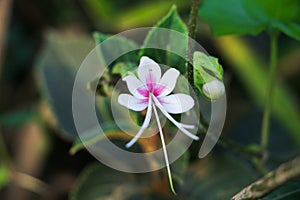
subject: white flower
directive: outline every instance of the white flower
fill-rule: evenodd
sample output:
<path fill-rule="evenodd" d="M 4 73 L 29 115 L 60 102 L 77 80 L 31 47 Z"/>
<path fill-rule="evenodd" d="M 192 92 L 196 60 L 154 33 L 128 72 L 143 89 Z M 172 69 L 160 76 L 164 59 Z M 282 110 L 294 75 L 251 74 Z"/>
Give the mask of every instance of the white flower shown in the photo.
<path fill-rule="evenodd" d="M 138 139 L 149 125 L 153 109 L 156 118 L 162 143 L 164 153 L 171 187 L 172 191 L 175 193 L 172 185 L 172 181 L 164 139 L 161 126 L 157 112 L 156 107 L 182 132 L 194 140 L 198 140 L 199 138 L 185 129 L 192 129 L 196 126 L 183 124 L 175 120 L 169 113 L 174 114 L 178 114 L 183 113 L 191 109 L 195 105 L 193 98 L 189 95 L 180 93 L 176 94 L 170 94 L 174 89 L 178 78 L 180 74 L 178 70 L 171 68 L 165 72 L 161 78 L 161 70 L 159 65 L 148 57 L 144 56 L 140 59 L 140 63 L 138 67 L 138 78 L 132 75 L 127 76 L 122 79 L 126 82 L 129 90 L 132 95 L 126 94 L 120 94 L 118 98 L 118 102 L 129 109 L 136 111 L 141 111 L 147 108 L 146 116 L 141 128 L 132 140 L 126 144 L 127 148 L 131 147 Z"/>

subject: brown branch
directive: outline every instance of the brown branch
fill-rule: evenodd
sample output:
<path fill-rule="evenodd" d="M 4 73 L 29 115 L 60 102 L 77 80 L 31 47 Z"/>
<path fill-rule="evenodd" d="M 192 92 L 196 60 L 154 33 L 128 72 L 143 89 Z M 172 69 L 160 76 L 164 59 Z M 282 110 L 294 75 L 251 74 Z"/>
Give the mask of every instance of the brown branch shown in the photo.
<path fill-rule="evenodd" d="M 194 74 L 192 62 L 194 49 L 193 43 L 192 39 L 195 39 L 196 34 L 197 22 L 198 11 L 200 3 L 200 0 L 192 0 L 192 3 L 190 15 L 188 25 L 189 32 L 188 45 L 188 61 L 187 65 L 188 79 L 189 83 L 194 90 Z"/>
<path fill-rule="evenodd" d="M 271 172 L 270 171 L 267 175 L 248 186 L 242 190 L 231 199 L 233 200 L 244 200 L 257 199 L 262 197 L 270 192 L 275 189 L 291 180 L 296 179 L 294 178 L 300 177 L 300 157 L 298 157 L 293 160 L 288 162 L 281 165 L 275 170 Z"/>
<path fill-rule="evenodd" d="M 1 0 L 0 3 L 0 73 L 1 75 L 2 68 L 4 61 L 5 52 L 6 40 L 7 29 L 9 22 L 10 15 L 11 9 L 12 0 Z"/>

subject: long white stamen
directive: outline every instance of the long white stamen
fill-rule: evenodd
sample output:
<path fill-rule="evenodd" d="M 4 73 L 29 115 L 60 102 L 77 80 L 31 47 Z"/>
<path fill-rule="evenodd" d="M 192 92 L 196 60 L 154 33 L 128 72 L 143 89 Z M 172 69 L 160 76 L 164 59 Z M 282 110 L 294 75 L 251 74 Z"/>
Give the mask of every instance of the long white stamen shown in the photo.
<path fill-rule="evenodd" d="M 163 134 L 161 125 L 160 123 L 158 114 L 156 109 L 154 105 L 153 108 L 156 119 L 159 130 L 160 135 L 163 149 L 164 156 L 166 164 L 167 170 L 168 175 L 169 179 L 170 186 L 173 193 L 176 194 L 175 190 L 174 190 L 172 177 L 169 163 L 166 147 Z"/>
<path fill-rule="evenodd" d="M 199 137 L 191 133 L 184 128 L 181 123 L 177 122 L 165 109 L 160 103 L 154 95 L 152 95 L 152 97 L 154 101 L 155 104 L 167 118 L 185 134 L 191 138 L 195 140 L 199 140 Z"/>
<path fill-rule="evenodd" d="M 134 138 L 129 141 L 126 145 L 126 148 L 130 148 L 140 137 L 144 131 L 149 125 L 151 119 L 152 107 L 152 102 L 150 94 L 149 96 L 148 107 L 144 122 L 143 123 L 141 128 L 138 132 L 134 137 Z"/>

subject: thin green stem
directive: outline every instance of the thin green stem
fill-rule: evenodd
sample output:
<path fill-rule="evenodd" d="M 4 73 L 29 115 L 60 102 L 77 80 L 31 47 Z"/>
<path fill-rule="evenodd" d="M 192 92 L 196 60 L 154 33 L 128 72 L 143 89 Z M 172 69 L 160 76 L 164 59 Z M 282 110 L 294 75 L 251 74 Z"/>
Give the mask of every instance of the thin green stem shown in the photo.
<path fill-rule="evenodd" d="M 194 47 L 195 49 L 194 44 L 192 40 L 195 39 L 196 33 L 197 23 L 197 19 L 198 11 L 200 3 L 200 0 L 192 0 L 191 12 L 190 13 L 188 25 L 189 34 L 188 43 L 188 61 L 187 65 L 188 79 L 189 83 L 194 90 L 194 72 L 192 63 L 193 57 Z"/>
<path fill-rule="evenodd" d="M 153 109 L 156 119 L 159 130 L 160 135 L 163 149 L 164 156 L 166 164 L 167 170 L 169 181 L 170 187 L 173 193 L 176 194 L 175 190 L 174 189 L 172 177 L 171 173 L 170 166 L 167 153 L 166 147 L 163 134 L 162 129 L 159 118 L 157 111 L 155 106 L 153 106 Z"/>
<path fill-rule="evenodd" d="M 278 39 L 279 33 L 277 32 L 272 32 L 270 35 L 270 46 L 271 50 L 270 57 L 270 67 L 269 82 L 267 88 L 265 104 L 264 112 L 263 117 L 261 135 L 261 148 L 263 152 L 267 152 L 266 151 L 268 147 L 269 135 L 269 126 L 271 111 L 272 103 L 272 99 L 274 87 L 277 68 L 278 50 Z"/>

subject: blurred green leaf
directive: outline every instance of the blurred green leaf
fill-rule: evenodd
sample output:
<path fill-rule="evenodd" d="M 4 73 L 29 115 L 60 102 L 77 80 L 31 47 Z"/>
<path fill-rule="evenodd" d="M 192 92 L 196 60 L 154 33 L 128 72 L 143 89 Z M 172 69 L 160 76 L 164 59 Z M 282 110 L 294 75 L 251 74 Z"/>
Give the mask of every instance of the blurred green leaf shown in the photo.
<path fill-rule="evenodd" d="M 184 197 L 184 199 L 195 200 L 201 199 L 210 200 L 220 200 L 229 199 L 242 188 L 250 183 L 255 180 L 258 176 L 257 174 L 251 167 L 232 156 L 221 153 L 217 155 L 211 155 L 202 160 L 198 161 L 191 165 L 189 170 L 185 178 L 185 181 L 179 193 L 179 195 Z"/>
<path fill-rule="evenodd" d="M 10 126 L 19 126 L 33 119 L 37 119 L 38 114 L 37 110 L 33 109 L 21 109 L 23 110 L 18 110 L 0 114 L 0 126 L 5 126 L 3 127 Z"/>
<path fill-rule="evenodd" d="M 138 63 L 138 56 L 137 51 L 131 51 L 139 48 L 139 46 L 133 41 L 120 36 L 114 36 L 103 34 L 99 32 L 96 32 L 93 34 L 96 44 L 97 45 L 101 43 L 100 48 L 98 52 L 99 52 L 100 59 L 102 60 L 105 65 L 113 66 L 115 64 L 119 62 L 130 63 Z M 129 52 L 124 55 L 123 56 L 124 52 Z M 107 62 L 112 62 L 113 60 L 113 63 L 109 63 Z M 103 41 L 107 40 L 107 42 Z"/>
<path fill-rule="evenodd" d="M 300 182 L 298 179 L 297 181 L 293 181 L 286 184 L 280 187 L 269 194 L 262 198 L 262 200 L 293 200 L 300 199 Z"/>
<path fill-rule="evenodd" d="M 279 29 L 291 37 L 298 39 L 300 38 L 299 24 L 296 24 L 297 16 L 300 11 L 300 2 L 297 0 L 230 0 L 226 1 L 220 0 L 205 0 L 199 11 L 199 15 L 212 26 L 213 31 L 215 35 L 236 34 L 257 34 L 263 30 L 267 30 L 273 28 Z M 219 17 L 221 13 L 222 17 Z"/>
<path fill-rule="evenodd" d="M 124 1 L 119 0 L 119 1 L 93 0 L 85 0 L 83 5 L 88 11 L 88 13 L 92 20 L 97 26 L 105 28 L 107 30 L 112 30 L 116 31 L 125 30 L 138 27 L 151 25 L 161 18 L 169 9 L 173 4 L 176 4 L 180 10 L 189 9 L 190 3 L 189 1 L 175 0 L 168 0 L 162 1 L 158 0 L 148 1 L 139 1 L 131 3 Z"/>
<path fill-rule="evenodd" d="M 109 137 L 110 138 L 114 137 L 121 138 L 131 139 L 131 137 L 127 134 L 121 131 L 117 124 L 113 123 L 106 123 L 108 124 L 103 124 L 101 127 L 104 133 L 104 134 L 99 131 L 100 130 L 95 130 L 88 132 L 75 140 L 70 150 L 70 152 L 72 155 L 85 148 L 85 146 L 87 146 L 95 144 L 105 137 Z M 131 128 L 130 127 L 127 122 L 122 125 L 124 126 L 128 125 L 128 128 Z"/>
<path fill-rule="evenodd" d="M 134 175 L 127 173 L 123 173 L 99 164 L 94 164 L 94 165 L 87 167 L 81 174 L 78 180 L 70 194 L 69 197 L 70 200 L 102 200 L 106 199 L 117 200 L 127 200 L 130 196 L 144 192 L 144 181 L 135 179 Z"/>
<path fill-rule="evenodd" d="M 117 64 L 113 66 L 112 73 L 115 74 L 119 74 L 123 77 L 124 77 L 131 74 L 131 76 L 133 72 L 134 74 L 134 70 L 137 68 L 137 64 L 133 63 L 128 63 L 121 62 L 117 63 Z"/>
<path fill-rule="evenodd" d="M 183 75 L 186 71 L 186 63 L 185 59 L 179 56 L 169 52 L 158 49 L 148 49 L 150 48 L 145 49 L 145 46 L 152 46 L 148 44 L 158 44 L 165 49 L 168 49 L 169 51 L 182 52 L 184 56 L 187 51 L 187 47 L 188 37 L 185 38 L 185 40 L 173 40 L 170 36 L 166 35 L 161 35 L 158 28 L 165 28 L 177 31 L 186 35 L 188 34 L 188 30 L 186 26 L 178 14 L 177 10 L 174 5 L 170 10 L 168 14 L 155 25 L 149 32 L 145 40 L 141 50 L 139 53 L 139 56 L 148 56 L 154 59 L 157 63 L 164 64 L 168 66 L 173 67 L 179 70 Z"/>
<path fill-rule="evenodd" d="M 267 84 L 268 80 L 268 73 L 266 69 L 266 64 L 261 61 L 258 56 L 241 38 L 237 37 L 228 36 L 226 37 L 221 37 L 216 39 L 216 43 L 219 48 L 222 52 L 223 58 L 227 60 L 230 64 L 230 65 L 237 74 L 241 82 L 249 93 L 254 101 L 262 107 L 264 106 L 266 89 Z M 300 136 L 299 132 L 300 128 L 299 120 L 300 118 L 300 114 L 299 107 L 291 91 L 286 88 L 282 83 L 278 82 L 275 86 L 272 107 L 274 114 L 288 129 L 295 142 L 299 147 L 300 143 Z"/>
<path fill-rule="evenodd" d="M 77 133 L 73 119 L 72 110 L 72 96 L 73 86 L 77 70 L 80 66 L 85 57 L 93 48 L 94 44 L 92 39 L 84 35 L 74 35 L 66 33 L 51 31 L 46 36 L 47 42 L 38 59 L 36 66 L 39 72 L 38 80 L 41 87 L 42 94 L 45 96 L 54 112 L 60 127 L 63 131 L 61 132 L 63 136 L 72 139 L 77 138 Z M 83 110 L 85 105 L 81 105 Z M 82 90 L 86 90 L 86 88 L 82 88 Z"/>
<path fill-rule="evenodd" d="M 0 190 L 6 185 L 7 185 L 10 180 L 10 171 L 7 166 L 6 166 L 2 164 L 0 164 Z"/>

